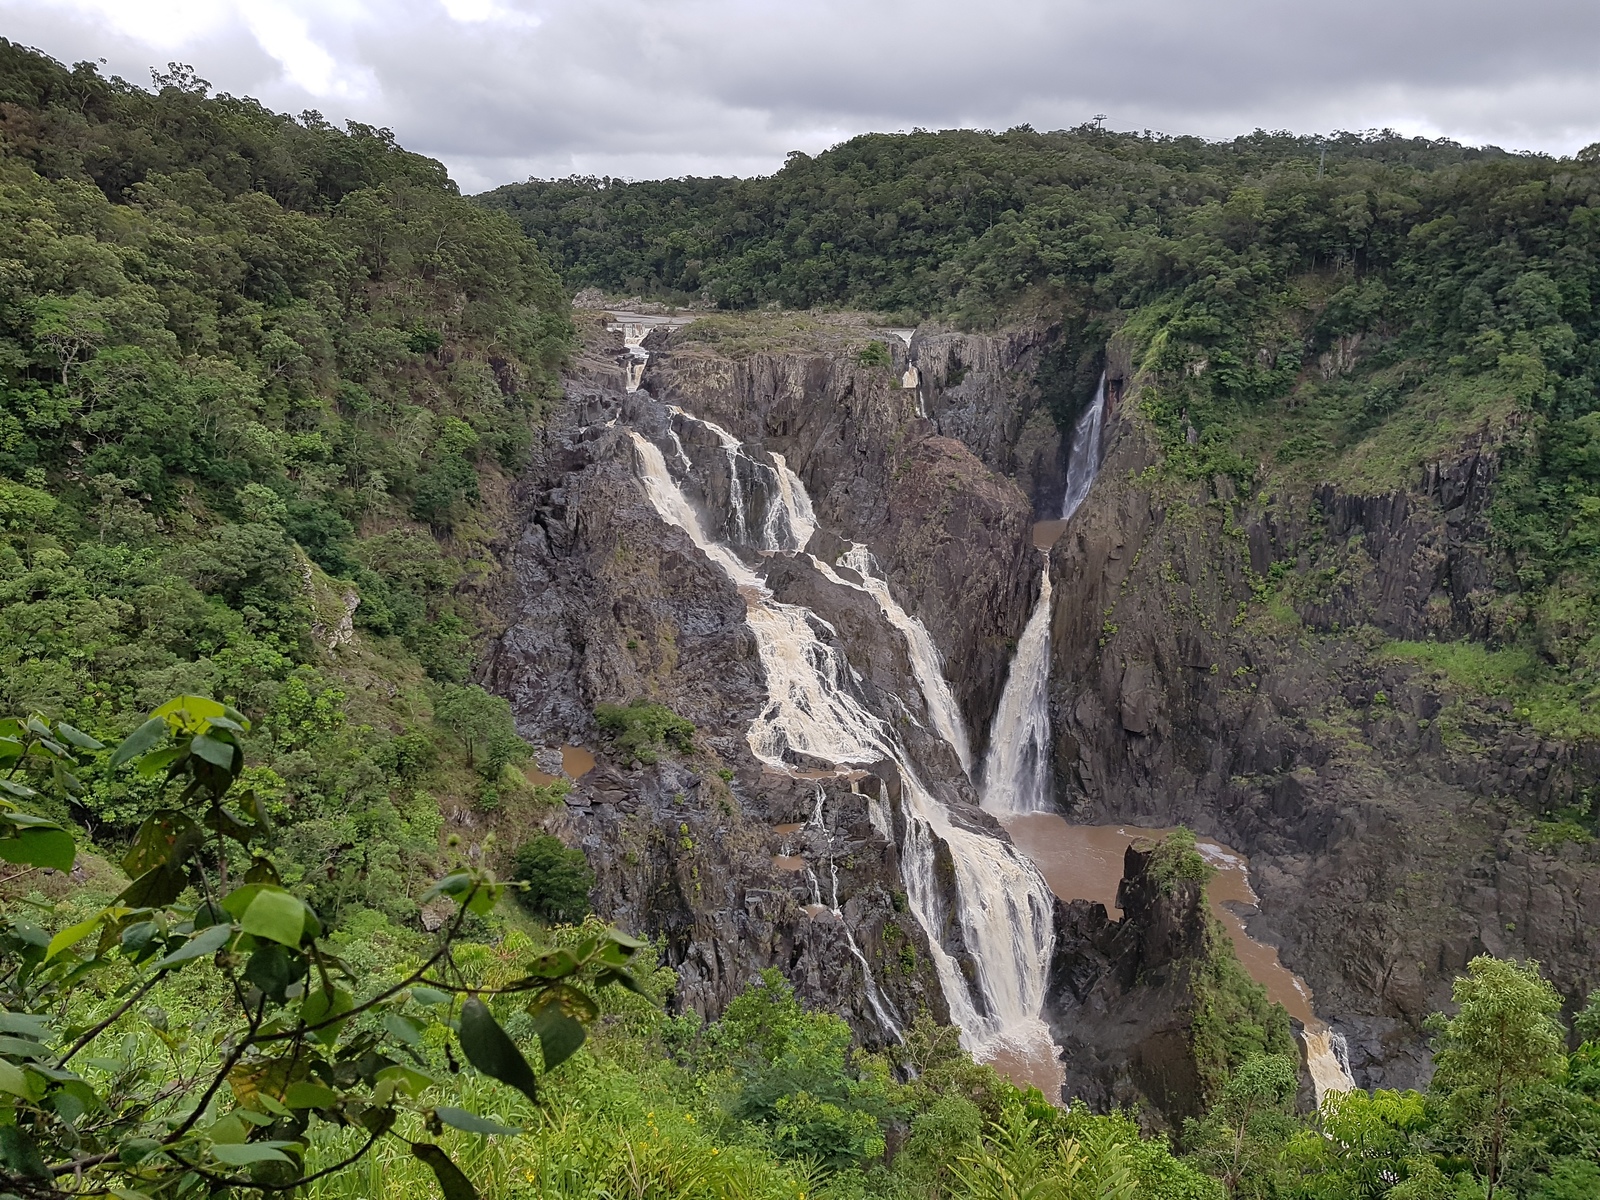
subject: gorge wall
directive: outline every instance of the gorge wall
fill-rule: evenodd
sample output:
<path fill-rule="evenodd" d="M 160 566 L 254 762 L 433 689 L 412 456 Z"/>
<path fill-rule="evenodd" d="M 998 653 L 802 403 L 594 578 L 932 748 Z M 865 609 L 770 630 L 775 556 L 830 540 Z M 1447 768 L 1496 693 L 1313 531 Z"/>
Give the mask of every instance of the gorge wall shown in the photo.
<path fill-rule="evenodd" d="M 1493 589 L 1485 510 L 1497 464 L 1494 448 L 1469 441 L 1445 461 L 1427 464 L 1413 488 L 1375 496 L 1351 494 L 1324 483 L 1238 497 L 1228 479 L 1189 485 L 1153 481 L 1154 443 L 1126 400 L 1106 440 L 1110 450 L 1094 493 L 1056 550 L 1052 716 L 1059 792 L 1075 819 L 1187 824 L 1248 852 L 1261 908 L 1250 927 L 1314 988 L 1318 1010 L 1348 1036 L 1354 1078 L 1364 1086 L 1409 1086 L 1427 1078 L 1423 1017 L 1447 1005 L 1451 980 L 1476 953 L 1538 958 L 1572 1006 L 1600 981 L 1590 933 L 1600 919 L 1600 865 L 1593 847 L 1570 842 L 1540 850 L 1528 838 L 1534 816 L 1585 786 L 1593 767 L 1582 749 L 1532 735 L 1505 702 L 1463 694 L 1437 675 L 1385 651 L 1388 639 L 1485 637 L 1501 598 Z"/>
<path fill-rule="evenodd" d="M 826 563 L 860 542 L 940 650 L 975 756 L 981 757 L 1014 646 L 1036 595 L 1042 559 L 1027 536 L 1034 517 L 1055 517 L 1064 478 L 1062 439 L 1038 382 L 1056 331 L 1042 327 L 985 335 L 920 331 L 909 348 L 890 337 L 891 368 L 859 361 L 860 328 L 722 340 L 694 327 L 650 334 L 641 394 L 629 393 L 615 342 L 594 330 L 519 494 L 524 527 L 499 604 L 506 624 L 485 676 L 537 746 L 575 741 L 603 751 L 547 825 L 585 850 L 599 875 L 595 907 L 613 920 L 665 938 L 684 1006 L 714 1014 L 762 967 L 779 965 L 809 1000 L 841 1011 L 869 1043 L 893 1036 L 864 982 L 869 974 L 894 1020 L 950 1013 L 925 927 L 907 905 L 904 784 L 892 762 L 826 780 L 795 779 L 752 756 L 745 732 L 765 704 L 768 682 L 736 585 L 650 507 L 626 432 L 634 427 L 664 446 L 675 432 L 705 513 L 770 503 L 706 427 L 661 415 L 670 404 L 720 426 L 751 455 L 780 454 L 808 490 L 818 527 L 807 548 Z M 1527 836 L 1533 811 L 1581 788 L 1594 766 L 1578 748 L 1531 736 L 1511 714 L 1385 652 L 1387 638 L 1484 636 L 1497 618 L 1483 514 L 1496 468 L 1494 446 L 1467 444 L 1401 491 L 1375 497 L 1292 481 L 1243 498 L 1226 479 L 1185 485 L 1152 470 L 1159 453 L 1137 414 L 1137 381 L 1112 362 L 1101 477 L 1052 554 L 1051 701 L 1056 797 L 1074 820 L 1185 824 L 1249 853 L 1260 909 L 1250 928 L 1315 988 L 1318 1010 L 1346 1034 L 1358 1084 L 1412 1085 L 1428 1073 L 1422 1017 L 1447 1003 L 1450 979 L 1477 952 L 1539 957 L 1570 1002 L 1598 983 L 1587 931 L 1600 924 L 1600 871 L 1592 845 L 1537 849 Z M 759 566 L 777 599 L 810 608 L 853 670 L 861 700 L 902 738 L 920 777 L 963 826 L 1002 838 L 934 723 L 901 639 L 865 592 L 830 582 L 801 556 L 769 556 Z M 641 765 L 610 754 L 593 721 L 597 703 L 663 702 L 697 725 L 697 753 Z M 940 841 L 936 937 L 972 972 L 952 904 L 955 870 Z M 843 920 L 859 947 L 859 960 L 828 923 Z M 891 830 L 874 825 L 874 801 L 893 814 Z"/>
<path fill-rule="evenodd" d="M 993 710 L 1009 651 L 1037 587 L 1039 561 L 1027 538 L 1032 509 L 1017 487 L 918 414 L 917 393 L 890 371 L 862 366 L 831 349 L 731 357 L 657 331 L 640 391 L 630 393 L 616 345 L 592 329 L 588 351 L 568 377 L 564 404 L 549 425 L 518 497 L 525 520 L 498 603 L 505 627 L 486 666 L 485 685 L 509 698 L 520 728 L 538 746 L 573 742 L 600 747 L 598 766 L 577 782 L 545 827 L 584 849 L 598 874 L 594 906 L 611 920 L 665 939 L 683 1005 L 713 1016 L 764 967 L 779 965 L 809 1001 L 842 1012 L 869 1044 L 891 1037 L 922 1008 L 948 1019 L 947 986 L 935 964 L 943 951 L 972 979 L 971 932 L 958 909 L 948 835 L 934 838 L 931 895 L 919 909 L 915 873 L 899 858 L 915 816 L 902 769 L 889 760 L 837 775 L 833 763 L 785 753 L 783 770 L 753 754 L 748 734 L 775 686 L 747 619 L 745 590 L 703 553 L 686 530 L 663 522 L 641 481 L 636 432 L 672 458 L 713 538 L 729 543 L 779 603 L 810 610 L 809 629 L 849 663 L 839 687 L 883 725 L 933 799 L 959 827 L 1002 839 L 937 724 L 902 637 L 850 567 L 834 564 L 831 580 L 805 555 L 740 545 L 745 530 L 768 527 L 787 498 L 772 487 L 774 454 L 804 483 L 816 513 L 808 549 L 830 565 L 854 542 L 864 546 L 903 605 L 931 630 L 967 718 Z M 598 732 L 595 706 L 638 700 L 665 704 L 697 726 L 695 754 L 660 753 L 658 763 L 627 762 Z M 940 946 L 929 946 L 927 913 Z"/>

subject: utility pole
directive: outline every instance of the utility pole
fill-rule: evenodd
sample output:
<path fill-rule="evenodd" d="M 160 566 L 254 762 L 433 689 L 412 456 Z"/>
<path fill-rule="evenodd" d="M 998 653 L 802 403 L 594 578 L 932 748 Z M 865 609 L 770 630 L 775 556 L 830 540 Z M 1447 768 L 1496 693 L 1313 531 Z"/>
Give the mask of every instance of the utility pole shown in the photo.
<path fill-rule="evenodd" d="M 1097 132 L 1103 131 L 1103 123 L 1107 118 L 1107 114 L 1096 114 L 1093 119 L 1095 128 Z"/>
<path fill-rule="evenodd" d="M 1325 171 L 1326 151 L 1327 147 L 1325 142 L 1319 142 L 1320 153 L 1318 171 L 1318 180 L 1323 179 Z"/>

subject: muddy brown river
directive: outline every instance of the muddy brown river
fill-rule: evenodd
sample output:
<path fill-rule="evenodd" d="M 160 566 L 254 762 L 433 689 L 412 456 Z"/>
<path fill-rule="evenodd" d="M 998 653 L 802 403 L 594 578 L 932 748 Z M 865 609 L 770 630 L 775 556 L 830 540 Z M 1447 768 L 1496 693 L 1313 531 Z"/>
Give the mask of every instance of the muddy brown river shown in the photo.
<path fill-rule="evenodd" d="M 1211 909 L 1226 929 L 1239 960 L 1251 977 L 1303 1027 L 1308 1063 L 1319 1098 L 1326 1090 L 1346 1090 L 1353 1085 L 1335 1047 L 1336 1037 L 1316 1015 L 1308 985 L 1281 963 L 1276 949 L 1249 936 L 1241 910 L 1253 910 L 1259 902 L 1249 882 L 1247 858 L 1213 839 L 1197 839 L 1197 848 L 1216 871 L 1206 890 Z M 1122 916 L 1115 903 L 1126 849 L 1136 837 L 1160 838 L 1171 830 L 1126 825 L 1095 826 L 1073 825 L 1053 812 L 1004 815 L 1001 821 L 1018 846 L 1036 863 L 1054 893 L 1063 900 L 1084 899 L 1103 903 L 1114 918 Z"/>

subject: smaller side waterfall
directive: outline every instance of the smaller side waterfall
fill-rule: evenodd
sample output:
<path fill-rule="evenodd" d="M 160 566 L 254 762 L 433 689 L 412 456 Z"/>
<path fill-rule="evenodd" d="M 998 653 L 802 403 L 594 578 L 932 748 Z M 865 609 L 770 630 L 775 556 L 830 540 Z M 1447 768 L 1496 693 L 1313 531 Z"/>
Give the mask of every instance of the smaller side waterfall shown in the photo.
<path fill-rule="evenodd" d="M 1104 409 L 1106 380 L 1103 372 L 1093 399 L 1074 427 L 1067 463 L 1067 484 L 1060 519 L 1070 519 L 1087 496 L 1099 469 L 1101 430 Z"/>
<path fill-rule="evenodd" d="M 838 921 L 845 934 L 848 949 L 861 968 L 867 1002 L 879 1024 L 891 1034 L 896 1041 L 904 1041 L 903 1029 L 877 987 L 869 962 L 859 947 L 844 916 L 839 898 L 838 867 L 832 852 L 832 837 L 825 820 L 825 789 L 819 784 L 816 789 L 814 810 L 810 824 L 821 832 L 827 847 L 827 859 L 831 883 L 831 901 L 823 902 L 820 885 L 815 870 L 807 866 L 807 874 L 812 888 L 813 902 L 827 908 Z"/>
<path fill-rule="evenodd" d="M 1048 561 L 1041 577 L 1040 594 L 1020 640 L 991 730 L 991 739 L 981 778 L 982 807 L 996 814 L 1050 811 L 1051 805 L 1050 729 L 1048 687 L 1050 656 L 1051 581 Z"/>

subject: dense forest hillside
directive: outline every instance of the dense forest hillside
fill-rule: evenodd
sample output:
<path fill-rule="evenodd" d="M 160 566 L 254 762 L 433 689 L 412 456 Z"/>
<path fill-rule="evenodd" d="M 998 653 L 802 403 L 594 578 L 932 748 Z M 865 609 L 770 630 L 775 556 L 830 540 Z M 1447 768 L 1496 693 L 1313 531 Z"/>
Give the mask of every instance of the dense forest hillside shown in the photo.
<path fill-rule="evenodd" d="M 322 904 L 363 903 L 404 918 L 437 853 L 441 805 L 476 800 L 519 749 L 506 717 L 466 685 L 485 616 L 471 589 L 496 569 L 490 546 L 505 530 L 508 495 L 571 339 L 566 299 L 543 258 L 509 221 L 461 199 L 440 164 L 399 149 L 388 131 L 271 114 L 252 101 L 216 96 L 186 68 L 158 76 L 153 93 L 0 42 L 0 234 L 5 264 L 0 314 L 0 449 L 5 535 L 0 684 L 8 711 L 43 710 L 99 737 L 117 737 L 172 694 L 221 697 L 256 720 L 255 787 L 293 827 L 297 865 Z M 91 777 L 71 813 L 99 838 L 125 837 L 149 803 L 141 789 Z M 465 744 L 430 719 L 449 704 L 482 710 L 499 748 L 470 771 Z"/>

